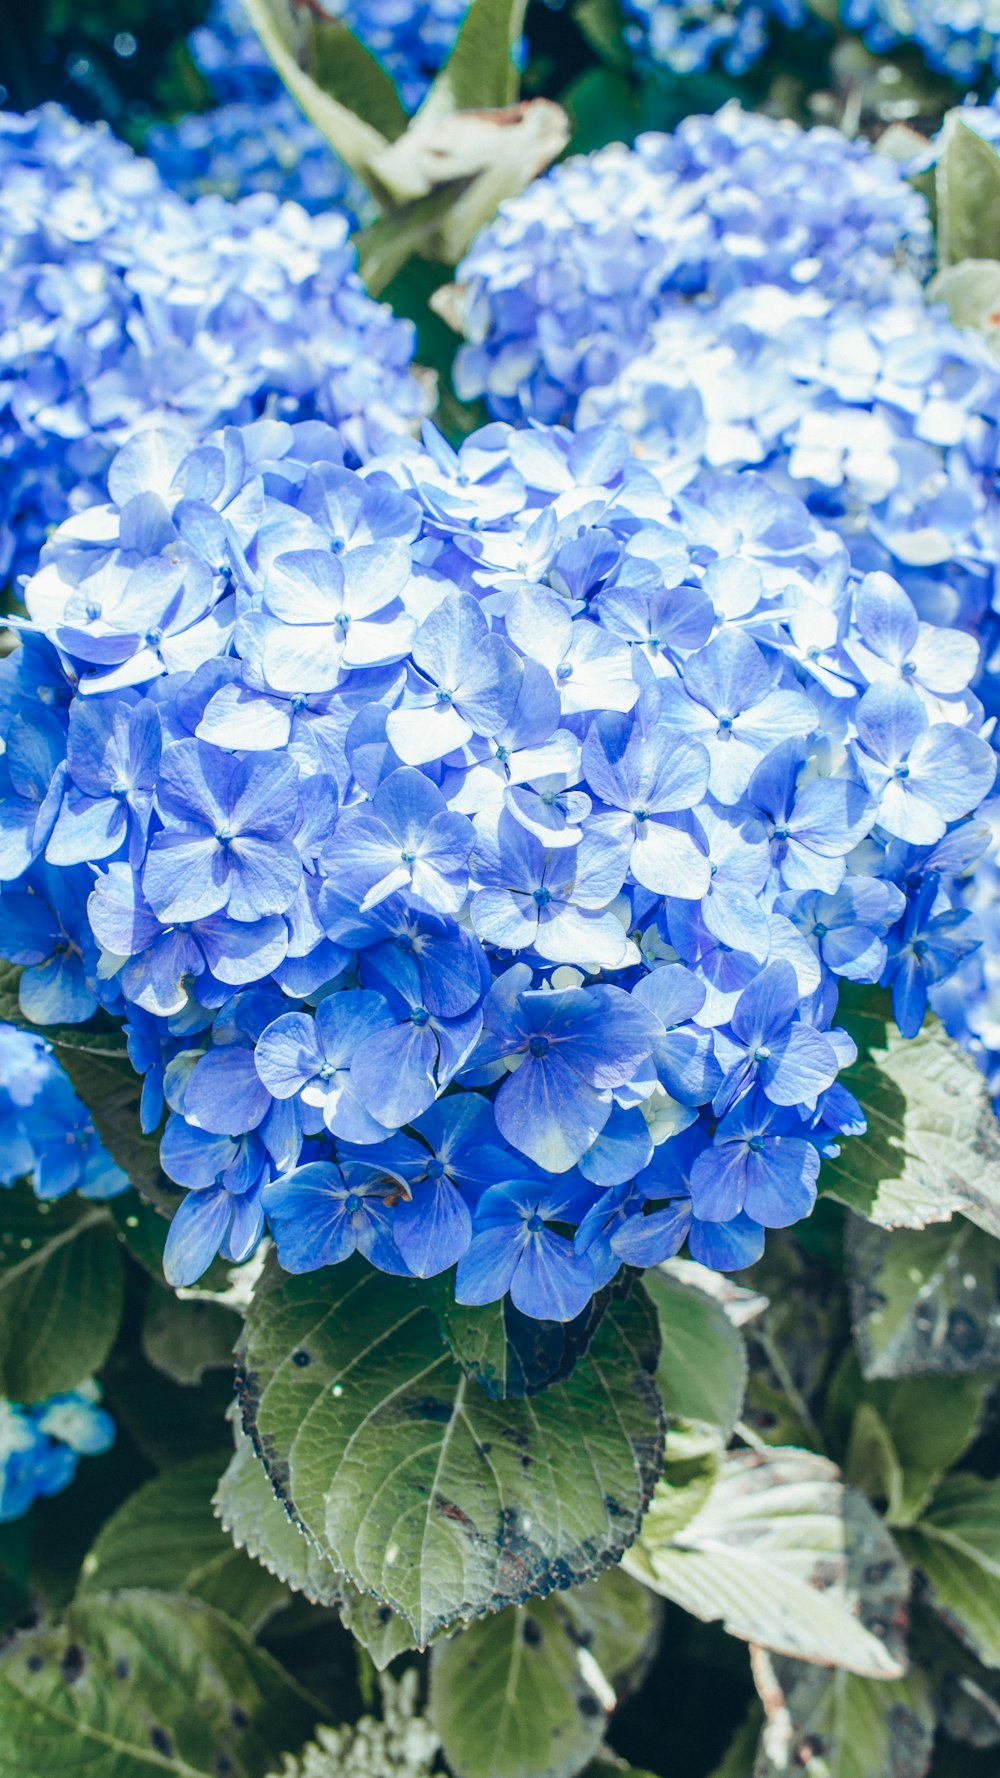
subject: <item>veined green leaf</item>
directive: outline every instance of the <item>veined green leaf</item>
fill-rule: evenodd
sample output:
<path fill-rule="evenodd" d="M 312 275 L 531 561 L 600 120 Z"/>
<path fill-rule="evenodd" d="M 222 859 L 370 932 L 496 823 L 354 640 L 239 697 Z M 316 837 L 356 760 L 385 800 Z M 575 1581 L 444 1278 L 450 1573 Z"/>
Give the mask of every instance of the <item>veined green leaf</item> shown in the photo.
<path fill-rule="evenodd" d="M 1000 1480 L 987 1481 L 975 1475 L 960 1473 L 946 1479 L 917 1525 L 899 1536 L 901 1548 L 922 1573 L 935 1609 L 965 1645 L 988 1667 L 1000 1668 Z"/>
<path fill-rule="evenodd" d="M 519 79 L 513 51 L 523 31 L 526 0 L 472 0 L 449 56 L 436 77 L 417 115 L 421 117 L 440 116 L 459 110 L 505 107 L 517 98 Z"/>
<path fill-rule="evenodd" d="M 451 1769 L 461 1778 L 572 1778 L 601 1746 L 607 1717 L 635 1665 L 643 1659 L 657 1624 L 643 1602 L 644 1589 L 613 1568 L 595 1582 L 485 1618 L 434 1649 L 431 1662 L 431 1718 Z"/>
<path fill-rule="evenodd" d="M 281 1582 L 232 1543 L 213 1514 L 212 1497 L 226 1457 L 209 1454 L 175 1466 L 143 1485 L 108 1518 L 83 1562 L 77 1596 L 140 1588 L 194 1595 L 253 1631 L 289 1597 Z"/>
<path fill-rule="evenodd" d="M 962 1218 L 919 1231 L 901 1230 L 892 1234 L 855 1218 L 848 1225 L 847 1248 L 855 1338 L 866 1378 L 890 1378 L 911 1375 L 958 1375 L 990 1369 L 1000 1362 L 1000 1242 Z"/>
<path fill-rule="evenodd" d="M 963 121 L 960 108 L 947 113 L 939 145 L 936 169 L 937 242 L 939 265 L 950 266 L 967 259 L 1000 259 L 1000 159 L 994 147 Z"/>
<path fill-rule="evenodd" d="M 773 1656 L 758 1648 L 753 1658 L 754 1676 L 768 1717 L 761 1738 L 752 1778 L 924 1778 L 930 1766 L 936 1717 L 927 1679 L 916 1669 L 897 1681 L 866 1679 L 849 1672 L 825 1669 Z"/>
<path fill-rule="evenodd" d="M 870 990 L 842 990 L 837 1016 L 859 1045 L 858 1061 L 839 1078 L 858 1097 L 868 1121 L 867 1134 L 844 1140 L 839 1157 L 824 1163 L 820 1188 L 882 1228 L 919 1229 L 961 1213 L 1000 1236 L 1000 1129 L 983 1076 L 972 1060 L 932 1017 L 915 1039 L 904 1040 L 892 1024 L 889 997 Z"/>
<path fill-rule="evenodd" d="M 659 1536 L 654 1503 L 637 1541 L 622 1561 L 628 1571 L 705 1622 L 720 1619 L 730 1634 L 824 1666 L 841 1666 L 867 1677 L 895 1677 L 904 1670 L 902 1631 L 910 1576 L 890 1536 L 863 1497 L 842 1485 L 836 1468 L 820 1456 L 796 1449 L 730 1453 L 722 1459 L 718 1480 L 702 1509 L 673 1535 Z"/>
<path fill-rule="evenodd" d="M 122 1312 L 123 1282 L 119 1244 L 105 1206 L 72 1197 L 53 1202 L 39 1202 L 25 1185 L 4 1192 L 0 1210 L 0 1396 L 30 1403 L 70 1389 L 102 1367 L 114 1343 Z"/>
<path fill-rule="evenodd" d="M 0 1657 L 0 1778 L 55 1778 L 85 1765 L 90 1778 L 219 1778 L 221 1758 L 242 1778 L 266 1778 L 286 1750 L 294 1751 L 327 1713 L 238 1627 L 217 1611 L 191 1598 L 140 1591 L 87 1597 L 74 1602 L 60 1625 L 23 1634 Z"/>
<path fill-rule="evenodd" d="M 704 1422 L 719 1428 L 725 1444 L 742 1412 L 747 1379 L 747 1356 L 743 1338 L 718 1302 L 653 1267 L 644 1274 L 644 1283 L 657 1310 L 661 1339 L 658 1379 L 669 1416 Z"/>
<path fill-rule="evenodd" d="M 620 1555 L 635 1536 L 658 1472 L 663 1448 L 663 1412 L 654 1378 L 659 1339 L 652 1307 L 641 1288 L 608 1311 L 587 1358 L 569 1379 L 532 1398 L 495 1403 L 456 1365 L 418 1291 L 359 1262 L 291 1278 L 269 1263 L 248 1314 L 241 1357 L 244 1415 L 275 1485 L 316 1547 L 358 1587 L 409 1620 L 420 1644 L 459 1622 L 597 1574 Z"/>

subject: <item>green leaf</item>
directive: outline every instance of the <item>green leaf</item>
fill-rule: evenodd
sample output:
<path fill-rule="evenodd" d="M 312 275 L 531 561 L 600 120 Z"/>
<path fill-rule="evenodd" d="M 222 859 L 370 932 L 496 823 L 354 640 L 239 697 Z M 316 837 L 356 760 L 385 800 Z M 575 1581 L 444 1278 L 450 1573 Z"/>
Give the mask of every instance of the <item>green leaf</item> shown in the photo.
<path fill-rule="evenodd" d="M 107 1207 L 121 1242 L 135 1261 L 159 1284 L 163 1278 L 163 1254 L 170 1220 L 163 1210 L 149 1203 L 134 1190 L 123 1193 L 108 1201 Z"/>
<path fill-rule="evenodd" d="M 959 109 L 947 114 L 940 141 L 936 169 L 937 239 L 939 265 L 953 265 L 962 260 L 1000 258 L 1000 158 L 993 147 L 963 121 Z"/>
<path fill-rule="evenodd" d="M 239 1316 L 231 1309 L 203 1299 L 182 1300 L 168 1287 L 153 1285 L 148 1296 L 142 1330 L 142 1350 L 149 1363 L 181 1384 L 197 1385 L 208 1369 L 232 1368 L 234 1350 L 242 1325 Z"/>
<path fill-rule="evenodd" d="M 574 22 L 603 62 L 619 73 L 630 75 L 633 65 L 633 56 L 623 37 L 624 18 L 618 0 L 578 0 L 571 10 Z"/>
<path fill-rule="evenodd" d="M 1000 340 L 1000 259 L 967 259 L 954 266 L 946 267 L 933 278 L 927 288 L 927 300 L 945 302 L 955 326 L 972 328 L 986 336 L 996 352 Z"/>
<path fill-rule="evenodd" d="M 1000 1745 L 1000 1672 L 988 1669 L 951 1634 L 945 1625 L 921 1600 L 917 1602 L 911 1633 L 911 1655 L 928 1674 L 934 1688 L 940 1721 L 947 1734 L 971 1747 L 985 1749 Z"/>
<path fill-rule="evenodd" d="M 269 57 L 290 92 L 346 165 L 379 194 L 378 181 L 373 179 L 370 164 L 372 157 L 388 145 L 386 134 L 320 86 L 308 70 L 314 53 L 316 23 L 306 8 L 297 6 L 294 0 L 245 0 L 245 10 Z"/>
<path fill-rule="evenodd" d="M 762 1714 L 759 1706 L 755 1701 L 744 1720 L 737 1729 L 720 1765 L 713 1768 L 710 1778 L 750 1778 L 753 1762 L 759 1739 L 762 1721 Z"/>
<path fill-rule="evenodd" d="M 645 1654 L 657 1624 L 643 1604 L 643 1591 L 615 1568 L 595 1582 L 484 1619 L 434 1649 L 431 1660 L 430 1716 L 456 1778 L 573 1778 L 602 1744 L 607 1711 L 615 1705 L 621 1680 Z"/>
<path fill-rule="evenodd" d="M 767 1299 L 764 1314 L 751 1319 L 747 1327 L 751 1371 L 744 1419 L 771 1445 L 799 1445 L 821 1451 L 824 1447 L 817 1421 L 829 1374 L 840 1344 L 849 1338 L 846 1298 L 839 1275 L 823 1260 L 805 1251 L 791 1231 L 774 1231 L 761 1261 L 746 1274 L 747 1281 Z"/>
<path fill-rule="evenodd" d="M 217 1778 L 226 1768 L 242 1778 L 266 1778 L 285 1751 L 297 1748 L 326 1712 L 235 1624 L 202 1602 L 148 1591 L 88 1597 L 75 1601 L 58 1627 L 41 1629 L 19 1637 L 0 1659 L 0 1778 L 49 1778 L 86 1767 L 87 1778 L 149 1778 L 155 1773 L 183 1778 Z"/>
<path fill-rule="evenodd" d="M 658 1544 L 670 1539 L 693 1519 L 707 1503 L 717 1480 L 722 1456 L 722 1442 L 716 1430 L 699 1422 L 672 1422 L 666 1437 L 664 1463 L 643 1527 L 643 1536 Z"/>
<path fill-rule="evenodd" d="M 624 1558 L 626 1570 L 704 1621 L 722 1620 L 730 1634 L 824 1666 L 842 1666 L 868 1677 L 894 1677 L 903 1671 L 902 1627 L 909 1582 L 908 1572 L 888 1533 L 863 1497 L 842 1485 L 835 1467 L 820 1456 L 794 1449 L 731 1453 L 723 1458 L 718 1480 L 701 1512 L 671 1536 L 658 1536 L 655 1501 L 637 1542 Z"/>
<path fill-rule="evenodd" d="M 702 1293 L 651 1267 L 644 1275 L 644 1284 L 657 1310 L 661 1339 L 658 1380 L 669 1416 L 708 1423 L 719 1428 L 726 1443 L 741 1414 L 747 1380 L 747 1359 L 744 1341 L 721 1305 Z"/>
<path fill-rule="evenodd" d="M 0 1226 L 0 1396 L 28 1403 L 71 1389 L 103 1366 L 114 1343 L 122 1313 L 123 1281 L 119 1245 L 105 1207 L 73 1197 L 53 1202 L 39 1202 L 25 1185 L 4 1193 Z"/>
<path fill-rule="evenodd" d="M 988 1481 L 972 1474 L 960 1473 L 945 1480 L 927 1511 L 912 1530 L 898 1534 L 901 1547 L 923 1575 L 933 1606 L 956 1635 L 987 1667 L 1000 1668 L 1000 1481 Z"/>
<path fill-rule="evenodd" d="M 288 1597 L 283 1585 L 230 1541 L 212 1512 L 212 1497 L 225 1461 L 224 1455 L 210 1454 L 177 1465 L 143 1485 L 107 1520 L 83 1562 L 77 1596 L 140 1588 L 195 1595 L 254 1632 Z"/>
<path fill-rule="evenodd" d="M 847 1250 L 855 1337 L 864 1374 L 869 1378 L 892 1378 L 916 1374 L 954 1376 L 983 1370 L 1000 1365 L 1000 1243 L 961 1217 L 950 1224 L 917 1231 L 901 1230 L 892 1234 L 854 1218 L 848 1226 Z"/>
<path fill-rule="evenodd" d="M 947 1221 L 958 1211 L 1000 1236 L 1000 1129 L 984 1079 L 974 1061 L 949 1037 L 937 1019 L 928 1018 L 917 1038 L 906 1040 L 892 1027 L 889 997 L 870 989 L 842 990 L 837 1015 L 858 1044 L 859 1058 L 839 1079 L 859 1099 L 868 1121 L 867 1134 L 844 1141 L 839 1158 L 825 1162 L 820 1183 L 824 1191 L 882 1228 L 918 1228 Z"/>
<path fill-rule="evenodd" d="M 291 1278 L 269 1262 L 246 1319 L 242 1360 L 244 1420 L 277 1488 L 316 1547 L 360 1588 L 410 1621 L 420 1645 L 457 1622 L 595 1575 L 619 1556 L 635 1536 L 658 1471 L 663 1449 L 663 1412 L 654 1377 L 659 1342 L 652 1305 L 639 1287 L 607 1313 L 587 1359 L 569 1379 L 530 1399 L 493 1403 L 444 1348 L 435 1319 L 413 1286 L 375 1272 L 361 1259 L 313 1274 Z"/>
<path fill-rule="evenodd" d="M 505 107 L 516 100 L 519 82 L 513 52 L 523 30 L 526 0 L 472 0 L 448 58 L 435 79 L 418 113 L 420 117 L 436 116 L 458 110 Z"/>
<path fill-rule="evenodd" d="M 598 1293 L 584 1311 L 568 1324 L 534 1319 L 520 1313 L 507 1297 L 483 1307 L 465 1307 L 455 1301 L 453 1271 L 427 1282 L 423 1293 L 453 1356 L 493 1401 L 531 1395 L 569 1376 L 587 1349 L 613 1295 L 610 1289 Z"/>
<path fill-rule="evenodd" d="M 26 1022 L 20 1008 L 19 995 L 19 984 L 22 972 L 22 967 L 0 960 L 0 1021 L 15 1025 L 24 1025 Z"/>
<path fill-rule="evenodd" d="M 256 1457 L 250 1439 L 234 1420 L 236 1450 L 219 1481 L 213 1503 L 217 1518 L 237 1549 L 245 1551 L 275 1577 L 316 1604 L 333 1605 L 340 1603 L 343 1578 L 297 1527 L 274 1490 L 262 1463 Z"/>
<path fill-rule="evenodd" d="M 866 1679 L 847 1672 L 826 1670 L 754 1651 L 754 1674 L 767 1715 L 752 1778 L 924 1778 L 930 1764 L 934 1739 L 935 1715 L 928 1682 L 918 1670 L 894 1681 Z"/>
<path fill-rule="evenodd" d="M 406 131 L 409 119 L 390 76 L 367 47 L 341 21 L 315 14 L 306 19 L 308 65 L 311 76 L 325 95 L 343 105 L 391 142 Z"/>
<path fill-rule="evenodd" d="M 991 1377 L 915 1377 L 894 1381 L 863 1382 L 857 1374 L 858 1402 L 844 1466 L 846 1479 L 874 1498 L 884 1500 L 886 1520 L 894 1529 L 912 1524 L 920 1515 L 944 1474 L 957 1463 L 977 1434 Z"/>

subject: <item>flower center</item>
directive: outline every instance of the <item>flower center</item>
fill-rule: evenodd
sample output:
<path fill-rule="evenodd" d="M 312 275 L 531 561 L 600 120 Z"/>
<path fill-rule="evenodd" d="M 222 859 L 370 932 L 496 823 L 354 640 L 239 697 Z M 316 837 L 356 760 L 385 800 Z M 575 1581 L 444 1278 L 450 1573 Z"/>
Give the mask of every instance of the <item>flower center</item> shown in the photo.
<path fill-rule="evenodd" d="M 530 1039 L 528 1046 L 529 1054 L 536 1059 L 541 1059 L 548 1053 L 550 1046 L 549 1040 L 543 1036 L 535 1036 Z"/>
<path fill-rule="evenodd" d="M 544 1230 L 545 1225 L 543 1219 L 536 1212 L 527 1221 L 527 1230 L 532 1234 L 536 1234 Z"/>
<path fill-rule="evenodd" d="M 552 898 L 551 893 L 547 888 L 543 886 L 535 889 L 532 893 L 533 898 L 539 908 L 542 908 L 548 905 Z"/>
<path fill-rule="evenodd" d="M 418 1027 L 423 1027 L 429 1022 L 430 1016 L 428 1011 L 424 1006 L 420 1005 L 412 1009 L 410 1016 L 411 1022 Z"/>
<path fill-rule="evenodd" d="M 345 1210 L 350 1214 L 354 1214 L 361 1209 L 363 1200 L 357 1193 L 352 1192 L 345 1198 Z"/>

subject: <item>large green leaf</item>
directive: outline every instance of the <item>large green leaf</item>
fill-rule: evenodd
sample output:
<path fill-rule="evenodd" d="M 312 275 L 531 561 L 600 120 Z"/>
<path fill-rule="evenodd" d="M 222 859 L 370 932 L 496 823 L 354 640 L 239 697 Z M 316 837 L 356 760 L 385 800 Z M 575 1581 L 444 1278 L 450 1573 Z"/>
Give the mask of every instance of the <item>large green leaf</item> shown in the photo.
<path fill-rule="evenodd" d="M 960 1473 L 946 1479 L 916 1527 L 900 1535 L 901 1547 L 924 1577 L 932 1603 L 945 1622 L 986 1666 L 1000 1668 L 1000 1480 L 987 1481 L 975 1475 Z"/>
<path fill-rule="evenodd" d="M 270 1573 L 314 1603 L 331 1605 L 340 1603 L 342 1577 L 296 1526 L 272 1486 L 264 1466 L 256 1457 L 250 1440 L 237 1423 L 235 1453 L 221 1477 L 213 1501 L 215 1513 L 237 1549 L 244 1550 Z"/>
<path fill-rule="evenodd" d="M 644 1282 L 657 1310 L 661 1339 L 658 1379 L 669 1416 L 708 1423 L 721 1429 L 725 1443 L 741 1413 L 747 1379 L 747 1357 L 743 1339 L 720 1304 L 701 1292 L 654 1268 L 645 1273 Z"/>
<path fill-rule="evenodd" d="M 212 1497 L 226 1458 L 209 1454 L 175 1466 L 143 1485 L 106 1521 L 82 1565 L 78 1596 L 147 1587 L 163 1592 L 193 1594 L 253 1631 L 288 1598 L 286 1589 L 272 1574 L 233 1544 L 213 1514 Z"/>
<path fill-rule="evenodd" d="M 892 1024 L 889 997 L 871 990 L 842 990 L 837 1015 L 858 1044 L 859 1058 L 840 1078 L 858 1098 L 867 1117 L 867 1134 L 844 1141 L 839 1157 L 823 1164 L 821 1188 L 882 1228 L 922 1228 L 961 1212 L 1000 1236 L 1000 1129 L 984 1079 L 974 1061 L 949 1037 L 938 1019 L 928 1018 L 917 1038 L 904 1040 Z"/>
<path fill-rule="evenodd" d="M 1000 259 L 968 259 L 956 265 L 946 267 L 933 278 L 927 288 L 927 300 L 944 302 L 955 326 L 971 328 L 985 335 L 996 352 L 1000 345 Z"/>
<path fill-rule="evenodd" d="M 324 17 L 317 12 L 305 20 L 309 72 L 324 94 L 344 106 L 376 130 L 388 141 L 394 140 L 406 130 L 409 120 L 391 78 L 368 48 L 338 19 Z"/>
<path fill-rule="evenodd" d="M 441 1737 L 444 1753 L 457 1778 L 573 1778 L 602 1744 L 606 1716 L 648 1648 L 657 1621 L 643 1603 L 644 1590 L 614 1568 L 594 1582 L 484 1619 L 434 1649 L 431 1662 L 431 1720 Z"/>
<path fill-rule="evenodd" d="M 263 1778 L 277 1766 L 284 1751 L 296 1749 L 326 1712 L 235 1624 L 205 1604 L 189 1598 L 139 1591 L 86 1597 L 72 1604 L 60 1626 L 23 1634 L 0 1658 L 0 1778 L 51 1778 L 86 1768 L 87 1778 L 218 1778 L 227 1771 L 241 1778 Z"/>
<path fill-rule="evenodd" d="M 849 1335 L 846 1296 L 839 1276 L 822 1260 L 804 1250 L 792 1231 L 773 1231 L 761 1261 L 746 1276 L 767 1301 L 764 1312 L 748 1321 L 747 1332 L 751 1370 L 744 1418 L 769 1444 L 824 1449 L 818 1421 L 830 1369 L 838 1348 Z"/>
<path fill-rule="evenodd" d="M 359 115 L 366 95 L 359 89 L 355 103 L 349 106 L 334 94 L 325 91 L 309 69 L 314 62 L 317 22 L 306 7 L 297 6 L 294 0 L 245 0 L 246 12 L 276 70 L 306 114 L 326 138 L 340 158 L 367 184 L 378 186 L 371 173 L 371 158 L 389 144 L 385 132 Z M 378 82 L 379 111 L 384 101 L 384 90 Z"/>
<path fill-rule="evenodd" d="M 123 1282 L 119 1244 L 105 1207 L 72 1197 L 55 1202 L 39 1202 L 25 1185 L 4 1193 L 0 1209 L 0 1396 L 28 1403 L 70 1389 L 102 1367 L 115 1340 L 122 1312 Z"/>
<path fill-rule="evenodd" d="M 895 1681 L 866 1679 L 844 1671 L 826 1670 L 755 1650 L 754 1673 L 768 1719 L 761 1738 L 752 1778 L 923 1778 L 930 1766 L 934 1738 L 935 1714 L 927 1680 L 916 1670 Z"/>
<path fill-rule="evenodd" d="M 869 1677 L 895 1677 L 904 1666 L 901 1632 L 910 1577 L 890 1536 L 863 1497 L 841 1484 L 836 1467 L 817 1455 L 794 1449 L 731 1453 L 723 1459 L 716 1484 L 701 1510 L 678 1530 L 662 1535 L 657 1520 L 658 1496 L 623 1564 L 631 1574 L 706 1622 L 721 1619 L 731 1635 L 825 1666 L 841 1666 Z"/>
<path fill-rule="evenodd" d="M 472 0 L 450 54 L 429 90 L 418 115 L 439 115 L 463 109 L 500 108 L 511 104 L 516 98 L 519 84 L 514 49 L 522 33 L 527 0 Z"/>
<path fill-rule="evenodd" d="M 947 114 L 937 157 L 936 172 L 937 247 L 939 264 L 946 267 L 967 259 L 1000 259 L 1000 158 L 993 147 L 963 121 L 960 109 Z"/>
<path fill-rule="evenodd" d="M 215 1512 L 236 1546 L 245 1550 L 269 1572 L 314 1603 L 339 1607 L 343 1621 L 370 1654 L 377 1668 L 384 1669 L 396 1655 L 414 1647 L 413 1633 L 407 1622 L 388 1608 L 358 1591 L 298 1528 L 276 1493 L 248 1438 L 237 1422 L 234 1426 L 237 1449 L 218 1485 L 214 1502 Z"/>
<path fill-rule="evenodd" d="M 988 1377 L 914 1377 L 893 1381 L 862 1382 L 855 1359 L 851 1361 L 856 1383 L 856 1404 L 844 1465 L 846 1479 L 874 1498 L 883 1501 L 886 1519 L 893 1528 L 910 1526 L 919 1516 L 946 1471 L 958 1461 L 976 1435 L 992 1380 Z"/>
<path fill-rule="evenodd" d="M 911 1657 L 928 1675 L 934 1687 L 940 1723 L 949 1736 L 974 1748 L 985 1749 L 1000 1746 L 1000 1671 L 987 1669 L 949 1630 L 939 1617 L 922 1601 L 918 1601 L 911 1629 Z"/>
<path fill-rule="evenodd" d="M 313 1274 L 290 1278 L 269 1262 L 247 1317 L 242 1355 L 244 1416 L 273 1481 L 316 1546 L 359 1587 L 410 1621 L 421 1645 L 455 1623 L 593 1576 L 621 1555 L 635 1536 L 658 1472 L 663 1446 L 663 1411 L 653 1375 L 659 1350 L 655 1314 L 641 1287 L 608 1311 L 584 1363 L 568 1379 L 535 1397 L 496 1403 L 456 1364 L 418 1290 L 357 1260 Z"/>
<path fill-rule="evenodd" d="M 456 1303 L 452 1271 L 428 1282 L 423 1291 L 453 1356 L 494 1401 L 533 1394 L 569 1376 L 587 1349 L 612 1297 L 611 1289 L 598 1293 L 584 1311 L 568 1324 L 530 1318 L 518 1311 L 507 1296 L 496 1303 L 474 1308 Z"/>
<path fill-rule="evenodd" d="M 849 1223 L 847 1247 L 855 1337 L 864 1373 L 868 1378 L 891 1378 L 909 1375 L 964 1375 L 998 1366 L 1000 1356 L 1000 1242 L 960 1217 L 953 1222 L 918 1231 L 900 1230 L 892 1234 L 855 1218 Z"/>

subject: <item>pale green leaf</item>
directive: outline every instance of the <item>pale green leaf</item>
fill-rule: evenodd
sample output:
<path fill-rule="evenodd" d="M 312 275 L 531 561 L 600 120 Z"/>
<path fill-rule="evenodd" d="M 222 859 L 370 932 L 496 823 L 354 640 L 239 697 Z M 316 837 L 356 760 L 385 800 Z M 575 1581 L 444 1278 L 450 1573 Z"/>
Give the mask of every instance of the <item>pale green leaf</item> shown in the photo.
<path fill-rule="evenodd" d="M 945 267 L 927 286 L 927 300 L 946 304 L 955 326 L 972 328 L 986 336 L 995 351 L 1000 341 L 1000 259 L 967 259 L 954 266 Z"/>
<path fill-rule="evenodd" d="M 0 1396 L 31 1403 L 71 1389 L 103 1366 L 117 1335 L 122 1310 L 123 1280 L 119 1243 L 105 1207 L 75 1197 L 40 1203 L 25 1185 L 4 1192 L 0 1204 Z"/>
<path fill-rule="evenodd" d="M 365 183 L 378 186 L 372 178 L 370 161 L 388 142 L 386 135 L 333 95 L 324 91 L 309 71 L 315 23 L 306 8 L 297 6 L 294 0 L 244 0 L 247 15 L 282 80 L 307 115 L 325 137 L 341 160 Z"/>
<path fill-rule="evenodd" d="M 964 122 L 959 108 L 947 114 L 940 141 L 936 166 L 937 243 L 939 264 L 946 267 L 967 259 L 1000 259 L 1000 157 L 993 146 Z"/>
<path fill-rule="evenodd" d="M 901 1629 L 909 1581 L 907 1570 L 887 1531 L 862 1496 L 841 1484 L 836 1468 L 820 1456 L 796 1449 L 728 1453 L 722 1460 L 718 1479 L 702 1510 L 671 1536 L 659 1537 L 654 1505 L 623 1564 L 629 1572 L 704 1621 L 721 1620 L 730 1634 L 821 1665 L 841 1666 L 869 1677 L 893 1677 L 904 1669 Z"/>
<path fill-rule="evenodd" d="M 903 1551 L 922 1573 L 933 1606 L 958 1637 L 987 1667 L 1000 1668 L 1000 1480 L 987 1481 L 975 1475 L 960 1473 L 946 1479 L 916 1527 L 898 1536 Z"/>
<path fill-rule="evenodd" d="M 519 81 L 513 51 L 522 33 L 527 0 L 472 0 L 449 56 L 433 82 L 417 116 L 437 116 L 459 110 L 504 107 L 516 100 Z"/>
<path fill-rule="evenodd" d="M 434 1649 L 431 1662 L 431 1714 L 449 1764 L 459 1778 L 573 1778 L 602 1744 L 606 1715 L 647 1654 L 657 1623 L 644 1602 L 644 1591 L 618 1569 L 610 1569 L 595 1582 L 486 1618 Z"/>
<path fill-rule="evenodd" d="M 668 1416 L 709 1423 L 720 1429 L 725 1443 L 742 1411 L 747 1379 L 747 1358 L 743 1338 L 720 1304 L 698 1290 L 685 1285 L 653 1267 L 644 1274 L 644 1283 L 657 1309 L 661 1339 L 658 1378 Z"/>
<path fill-rule="evenodd" d="M 927 1679 L 916 1670 L 895 1681 L 867 1679 L 848 1672 L 819 1668 L 754 1650 L 754 1674 L 767 1714 L 752 1778 L 926 1778 L 933 1749 L 935 1715 Z"/>
<path fill-rule="evenodd" d="M 870 1378 L 891 1378 L 909 1375 L 964 1375 L 1000 1365 L 1000 1243 L 961 1217 L 951 1223 L 918 1231 L 900 1230 L 892 1234 L 855 1218 L 848 1225 L 847 1250 L 855 1336 L 864 1374 Z"/>
<path fill-rule="evenodd" d="M 837 1016 L 859 1045 L 859 1059 L 839 1077 L 860 1101 L 868 1122 L 867 1134 L 844 1140 L 839 1157 L 823 1163 L 821 1189 L 882 1228 L 918 1228 L 947 1221 L 959 1211 L 1000 1236 L 1000 1129 L 982 1072 L 935 1018 L 928 1018 L 916 1039 L 903 1039 L 892 1023 L 889 996 L 857 989 L 842 992 Z"/>
<path fill-rule="evenodd" d="M 301 1277 L 289 1277 L 269 1263 L 248 1314 L 241 1358 L 245 1418 L 275 1484 L 318 1549 L 358 1587 L 409 1620 L 421 1645 L 455 1623 L 593 1576 L 620 1556 L 636 1534 L 662 1458 L 663 1412 L 654 1377 L 659 1342 L 653 1309 L 640 1287 L 606 1314 L 586 1360 L 569 1379 L 532 1398 L 495 1403 L 457 1366 L 417 1288 L 381 1274 L 360 1260 Z"/>
<path fill-rule="evenodd" d="M 250 1440 L 235 1421 L 236 1450 L 217 1485 L 213 1503 L 215 1514 L 235 1547 L 257 1561 L 271 1574 L 316 1604 L 332 1605 L 340 1603 L 342 1577 L 301 1532 L 274 1491 L 263 1464 L 256 1457 Z"/>
<path fill-rule="evenodd" d="M 77 1596 L 147 1587 L 163 1592 L 193 1594 L 253 1631 L 289 1597 L 280 1581 L 233 1544 L 213 1515 L 212 1497 L 226 1458 L 211 1452 L 174 1466 L 140 1487 L 105 1522 L 82 1566 Z"/>
<path fill-rule="evenodd" d="M 237 1778 L 266 1778 L 285 1750 L 294 1750 L 326 1715 L 324 1707 L 303 1690 L 233 1622 L 198 1600 L 143 1591 L 83 1598 L 71 1605 L 61 1625 L 20 1635 L 0 1658 L 0 1778 L 56 1778 L 85 1768 L 88 1778 L 218 1778 L 226 1759 Z"/>
<path fill-rule="evenodd" d="M 993 1378 L 980 1376 L 920 1377 L 889 1381 L 858 1382 L 860 1396 L 844 1465 L 846 1479 L 874 1498 L 884 1500 L 886 1517 L 892 1528 L 904 1527 L 916 1521 L 946 1471 L 956 1464 L 976 1436 Z"/>

